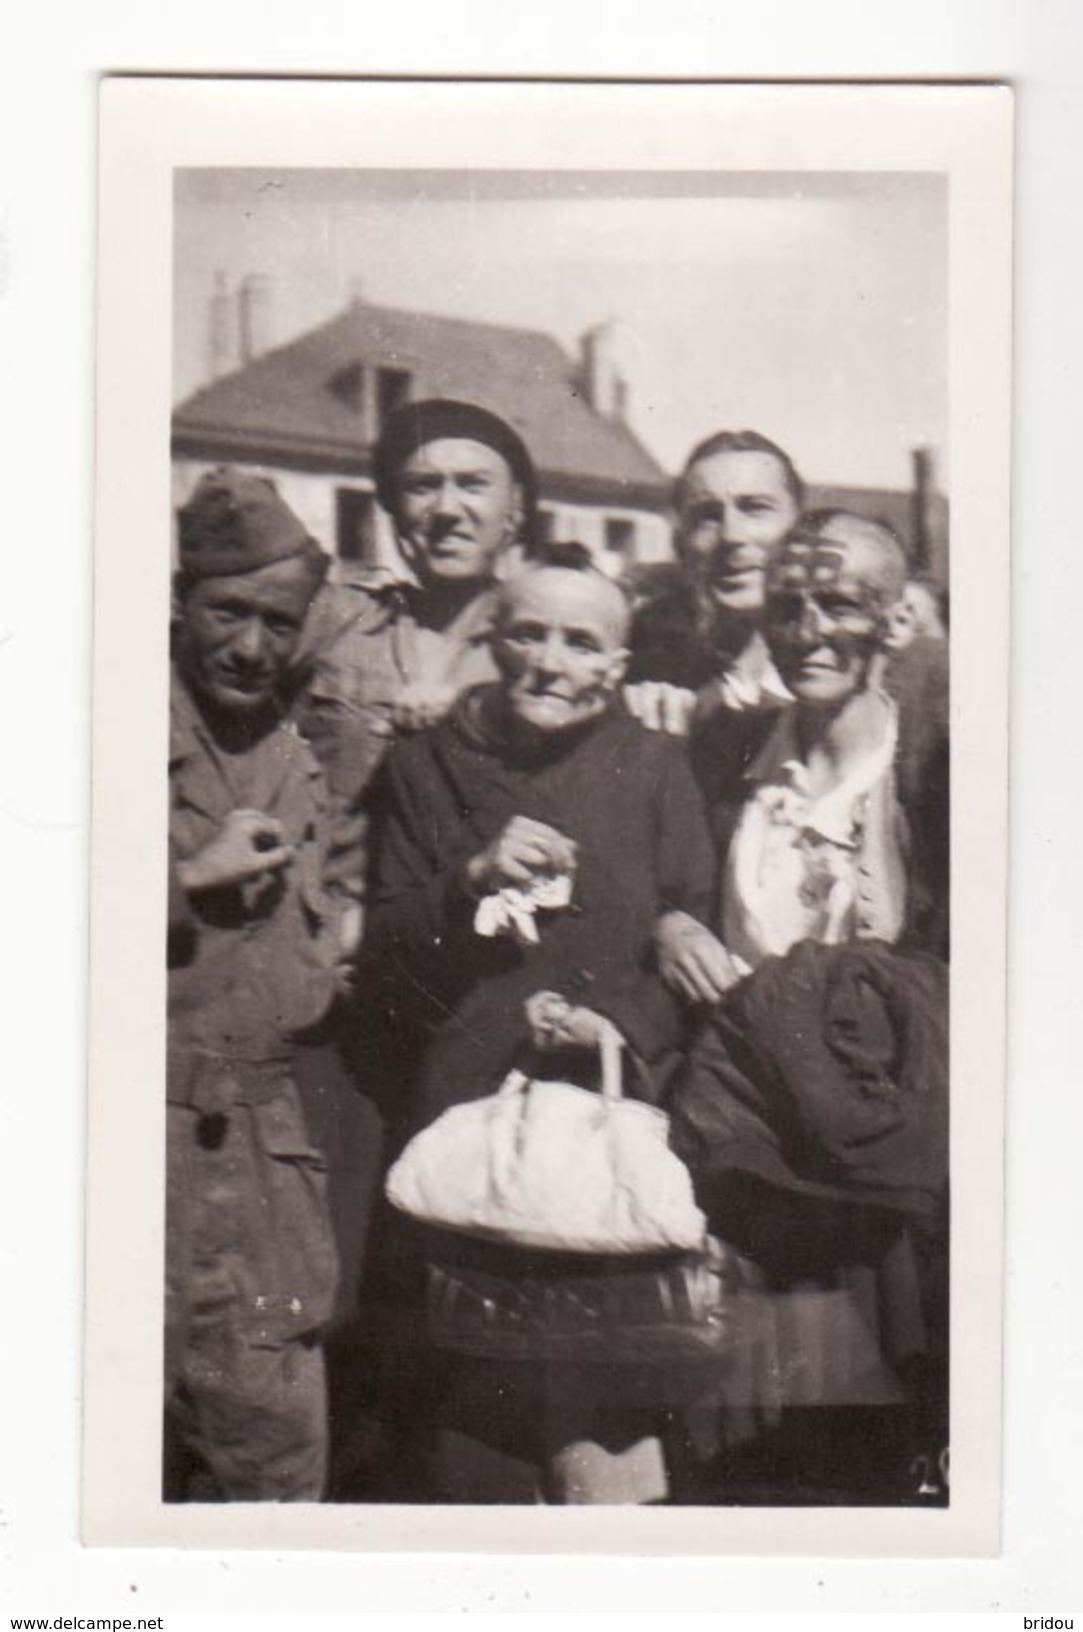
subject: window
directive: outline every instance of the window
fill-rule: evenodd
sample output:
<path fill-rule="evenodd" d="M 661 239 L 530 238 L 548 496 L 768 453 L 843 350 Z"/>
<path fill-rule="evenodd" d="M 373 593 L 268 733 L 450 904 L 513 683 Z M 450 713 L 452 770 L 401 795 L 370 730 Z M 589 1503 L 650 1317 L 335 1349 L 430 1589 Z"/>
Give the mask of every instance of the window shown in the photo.
<path fill-rule="evenodd" d="M 634 558 L 634 552 L 636 532 L 634 520 L 622 518 L 606 517 L 604 524 L 605 550 L 629 559 Z"/>
<path fill-rule="evenodd" d="M 353 363 L 338 371 L 330 380 L 330 389 L 333 395 L 355 412 L 361 413 L 364 401 L 364 371 L 361 364 Z"/>
<path fill-rule="evenodd" d="M 374 560 L 375 537 L 375 515 L 373 494 L 358 490 L 341 488 L 336 491 L 336 552 L 339 559 L 346 562 L 370 563 Z"/>
<path fill-rule="evenodd" d="M 413 377 L 408 371 L 389 367 L 380 367 L 377 372 L 377 412 L 378 428 L 381 429 L 392 412 L 408 400 Z"/>
<path fill-rule="evenodd" d="M 556 536 L 556 513 L 550 508 L 546 506 L 539 506 L 537 512 L 536 532 L 538 545 L 544 548 L 553 543 Z"/>

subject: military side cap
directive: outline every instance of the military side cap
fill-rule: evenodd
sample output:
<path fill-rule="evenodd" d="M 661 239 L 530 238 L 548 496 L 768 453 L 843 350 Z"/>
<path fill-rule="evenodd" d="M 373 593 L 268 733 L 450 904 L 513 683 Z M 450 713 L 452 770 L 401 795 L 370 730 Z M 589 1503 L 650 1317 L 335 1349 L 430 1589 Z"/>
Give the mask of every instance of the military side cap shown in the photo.
<path fill-rule="evenodd" d="M 537 479 L 533 462 L 522 438 L 506 420 L 480 405 L 454 399 L 431 398 L 405 404 L 388 416 L 373 454 L 373 471 L 377 497 L 384 509 L 393 513 L 396 505 L 395 478 L 399 469 L 417 450 L 428 443 L 443 439 L 472 440 L 492 449 L 502 457 L 521 488 L 527 533 L 532 535 L 537 497 Z"/>
<path fill-rule="evenodd" d="M 304 526 L 280 496 L 269 478 L 222 466 L 205 474 L 179 513 L 179 563 L 182 573 L 198 578 L 244 574 L 309 551 L 314 547 Z"/>

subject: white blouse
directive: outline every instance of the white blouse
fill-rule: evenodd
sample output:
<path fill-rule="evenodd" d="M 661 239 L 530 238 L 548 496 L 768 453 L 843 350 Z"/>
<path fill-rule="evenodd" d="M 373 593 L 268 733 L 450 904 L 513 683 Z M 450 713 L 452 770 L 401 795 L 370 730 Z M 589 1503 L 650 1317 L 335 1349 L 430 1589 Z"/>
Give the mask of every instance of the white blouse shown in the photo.
<path fill-rule="evenodd" d="M 813 939 L 825 945 L 872 937 L 894 943 L 902 932 L 905 909 L 905 832 L 895 790 L 894 765 L 898 728 L 895 704 L 884 695 L 884 726 L 881 740 L 838 784 L 816 799 L 810 794 L 807 768 L 800 758 L 792 710 L 784 711 L 749 774 L 756 788 L 739 819 L 729 851 L 724 881 L 723 939 L 729 952 L 751 969 L 767 956 L 784 954 L 801 939 Z"/>

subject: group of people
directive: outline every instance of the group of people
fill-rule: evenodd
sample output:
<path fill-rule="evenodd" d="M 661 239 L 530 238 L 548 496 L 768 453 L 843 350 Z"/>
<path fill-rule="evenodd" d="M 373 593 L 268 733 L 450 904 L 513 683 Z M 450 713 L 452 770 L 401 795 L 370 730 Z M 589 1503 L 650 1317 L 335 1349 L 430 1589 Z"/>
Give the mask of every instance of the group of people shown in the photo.
<path fill-rule="evenodd" d="M 613 578 L 575 541 L 541 544 L 530 451 L 510 424 L 477 404 L 431 399 L 390 415 L 373 456 L 377 498 L 392 519 L 405 571 L 374 569 L 332 583 L 328 557 L 266 478 L 234 468 L 208 472 L 179 512 L 170 762 L 168 1162 L 164 1493 L 167 1499 L 650 1502 L 733 1499 L 742 1455 L 820 1500 L 836 1485 L 905 1497 L 906 1466 L 946 1444 L 948 701 L 945 631 L 889 525 L 839 510 L 808 512 L 793 461 L 759 433 L 720 431 L 693 450 L 675 488 L 675 561 L 668 581 L 648 593 Z M 453 1292 L 488 1307 L 609 1276 L 626 1291 L 668 1267 L 541 1253 L 418 1224 L 383 1200 L 386 1168 L 450 1107 L 492 1095 L 512 1069 L 595 1089 L 605 1039 L 619 1042 L 626 1094 L 661 1107 L 707 1223 L 701 1260 L 714 1268 L 727 1340 L 701 1344 L 693 1363 L 644 1355 L 615 1328 L 611 1353 L 584 1366 L 539 1349 L 456 1350 L 436 1316 Z"/>

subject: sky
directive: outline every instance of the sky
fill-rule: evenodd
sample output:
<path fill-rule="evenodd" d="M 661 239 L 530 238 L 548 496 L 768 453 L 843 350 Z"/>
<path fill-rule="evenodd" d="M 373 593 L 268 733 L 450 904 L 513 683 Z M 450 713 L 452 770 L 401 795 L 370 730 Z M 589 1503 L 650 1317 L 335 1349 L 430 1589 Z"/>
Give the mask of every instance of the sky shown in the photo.
<path fill-rule="evenodd" d="M 582 172 L 177 171 L 175 203 L 175 400 L 183 399 L 207 378 L 209 297 L 217 271 L 235 283 L 248 272 L 270 276 L 272 338 L 283 343 L 338 313 L 356 292 L 375 303 L 545 330 L 574 354 L 582 332 L 603 321 L 615 322 L 632 427 L 667 470 L 677 470 L 690 446 L 717 428 L 755 428 L 784 445 L 808 480 L 871 486 L 909 486 L 911 448 L 931 446 L 943 486 L 947 469 L 947 192 L 942 176 L 932 175 Z"/>

